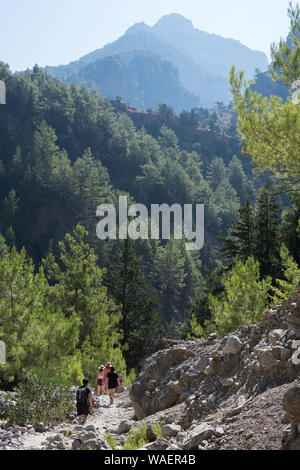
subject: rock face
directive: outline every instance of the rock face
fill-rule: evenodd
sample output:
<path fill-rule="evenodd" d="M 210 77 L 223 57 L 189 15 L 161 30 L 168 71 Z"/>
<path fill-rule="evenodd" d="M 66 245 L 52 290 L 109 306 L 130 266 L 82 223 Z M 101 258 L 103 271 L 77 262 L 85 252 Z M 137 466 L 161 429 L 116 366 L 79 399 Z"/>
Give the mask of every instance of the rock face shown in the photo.
<path fill-rule="evenodd" d="M 178 401 L 183 390 L 177 379 L 171 381 L 170 369 L 174 370 L 182 363 L 193 358 L 193 353 L 187 349 L 186 345 L 177 345 L 169 349 L 157 352 L 147 360 L 144 366 L 143 372 L 138 378 L 136 382 L 131 386 L 130 397 L 135 410 L 136 416 L 140 420 L 159 411 L 172 407 Z M 184 380 L 190 383 L 197 372 L 190 368 L 185 375 Z M 170 375 L 170 380 L 167 379 Z"/>
<path fill-rule="evenodd" d="M 286 393 L 283 398 L 283 408 L 287 413 L 287 417 L 290 422 L 290 427 L 286 429 L 286 431 L 283 436 L 282 446 L 283 450 L 300 450 L 300 384 L 290 388 Z"/>
<path fill-rule="evenodd" d="M 135 412 L 136 418 L 140 420 L 146 417 L 155 417 L 164 412 L 168 418 L 172 417 L 172 409 L 175 417 L 167 424 L 174 424 L 183 428 L 174 436 L 163 435 L 169 439 L 176 437 L 176 443 L 183 449 L 210 448 L 218 448 L 219 444 L 215 441 L 225 442 L 222 433 L 227 434 L 222 425 L 230 426 L 250 412 L 254 397 L 258 397 L 266 391 L 291 383 L 300 376 L 300 365 L 295 360 L 295 343 L 300 337 L 300 285 L 294 295 L 285 302 L 263 313 L 262 320 L 258 324 L 241 326 L 236 332 L 223 339 L 213 334 L 206 340 L 198 340 L 165 344 L 162 350 L 157 350 L 154 345 L 154 354 L 147 358 L 140 373 L 130 391 L 130 396 Z M 293 390 L 284 400 L 284 406 L 293 425 L 297 427 L 300 423 L 300 414 L 298 402 L 298 391 Z M 298 434 L 294 430 L 292 448 L 298 445 Z M 245 438 L 251 442 L 253 431 L 249 432 L 249 437 Z M 221 426 L 221 433 L 215 430 Z M 270 407 L 273 399 L 269 398 Z M 256 443 L 259 449 L 259 438 Z M 293 399 L 288 398 L 293 394 Z"/>

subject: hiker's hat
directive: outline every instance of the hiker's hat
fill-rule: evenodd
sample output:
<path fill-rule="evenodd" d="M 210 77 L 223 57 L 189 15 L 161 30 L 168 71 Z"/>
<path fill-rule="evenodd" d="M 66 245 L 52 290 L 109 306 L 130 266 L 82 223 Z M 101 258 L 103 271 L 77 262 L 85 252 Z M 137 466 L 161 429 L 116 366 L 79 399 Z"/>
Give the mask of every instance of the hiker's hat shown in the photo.
<path fill-rule="evenodd" d="M 111 367 L 111 363 L 109 361 L 106 365 L 106 368 L 110 368 Z"/>

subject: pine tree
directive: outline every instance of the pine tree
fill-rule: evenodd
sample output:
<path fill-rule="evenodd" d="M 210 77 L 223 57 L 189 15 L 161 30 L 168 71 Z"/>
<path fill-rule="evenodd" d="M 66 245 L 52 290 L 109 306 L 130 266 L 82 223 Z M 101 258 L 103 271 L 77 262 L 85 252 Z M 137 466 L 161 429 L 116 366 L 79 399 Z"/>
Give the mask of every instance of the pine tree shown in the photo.
<path fill-rule="evenodd" d="M 237 214 L 237 219 L 230 227 L 228 236 L 221 235 L 220 238 L 223 243 L 223 246 L 220 253 L 225 257 L 227 263 L 230 267 L 238 257 L 240 259 L 245 262 L 249 256 L 253 256 L 255 251 L 255 242 L 256 238 L 255 229 L 255 222 L 254 211 L 248 198 L 247 198 L 245 207 L 240 207 Z"/>
<path fill-rule="evenodd" d="M 212 261 L 204 271 L 204 278 L 201 283 L 201 286 L 197 293 L 195 301 L 187 313 L 187 320 L 184 325 L 182 332 L 182 337 L 185 339 L 205 336 L 204 326 L 212 319 L 212 314 L 210 302 L 210 295 L 217 295 L 221 293 L 223 289 L 221 285 L 221 272 L 219 267 L 213 267 Z"/>
<path fill-rule="evenodd" d="M 28 257 L 24 249 L 20 253 L 14 248 L 10 251 L 4 248 L 0 261 L 0 289 L 1 293 L 0 306 L 0 339 L 5 342 L 7 353 L 7 364 L 0 367 L 0 380 L 17 383 L 24 378 L 24 369 L 37 367 L 55 371 L 59 370 L 68 355 L 73 353 L 78 340 L 78 321 L 73 315 L 68 321 L 54 304 L 48 301 L 48 291 L 49 287 L 42 270 L 36 273 L 32 260 Z"/>
<path fill-rule="evenodd" d="M 186 253 L 184 245 L 181 241 L 171 238 L 166 244 L 165 246 L 161 246 L 157 249 L 154 261 L 154 267 L 155 271 L 154 284 L 160 295 L 160 303 L 159 308 L 161 312 L 164 312 L 165 320 L 165 327 L 168 332 L 168 327 L 171 321 L 174 320 L 178 322 L 183 320 L 183 313 L 186 306 L 182 305 L 182 299 L 184 296 L 184 292 L 186 289 L 186 280 L 187 276 L 186 267 Z"/>
<path fill-rule="evenodd" d="M 254 324 L 260 320 L 262 314 L 269 304 L 268 294 L 271 284 L 271 278 L 269 277 L 261 281 L 260 276 L 259 263 L 251 257 L 244 263 L 238 261 L 229 273 L 223 277 L 224 293 L 219 297 L 211 295 L 209 300 L 212 313 L 212 322 L 205 325 L 211 332 L 211 323 L 215 324 L 215 329 L 222 337 L 236 330 L 240 325 L 247 324 Z"/>
<path fill-rule="evenodd" d="M 271 288 L 273 295 L 273 304 L 275 305 L 285 300 L 294 293 L 295 289 L 297 285 L 300 281 L 300 271 L 299 267 L 290 254 L 288 250 L 285 245 L 282 245 L 280 252 L 281 261 L 283 269 L 283 279 L 277 279 L 275 285 Z"/>
<path fill-rule="evenodd" d="M 109 361 L 115 364 L 126 379 L 126 366 L 121 350 L 121 344 L 122 336 L 119 323 L 121 318 L 120 311 L 113 298 L 108 297 L 107 290 L 103 284 L 103 271 L 97 266 L 95 252 L 86 242 L 87 232 L 82 226 L 78 225 L 72 234 L 67 234 L 64 240 L 59 243 L 59 255 L 57 261 L 51 252 L 44 263 L 48 279 L 53 284 L 49 296 L 51 302 L 59 307 L 67 318 L 71 318 L 74 314 L 79 321 L 79 339 L 77 347 L 81 354 L 80 359 L 83 369 L 84 375 L 91 375 L 95 373 L 99 364 Z"/>
<path fill-rule="evenodd" d="M 96 331 L 98 334 L 100 329 L 110 328 L 106 324 L 108 320 L 112 329 L 116 327 L 120 318 L 118 310 L 113 301 L 108 301 L 106 289 L 102 283 L 102 270 L 97 266 L 94 251 L 85 241 L 88 234 L 82 226 L 78 225 L 73 233 L 65 235 L 65 240 L 59 243 L 59 257 L 57 261 L 51 253 L 44 262 L 47 275 L 50 281 L 55 283 L 52 290 L 53 299 L 61 308 L 66 316 L 70 316 L 74 311 L 81 321 L 79 346 L 81 347 L 88 335 L 91 339 Z"/>
<path fill-rule="evenodd" d="M 236 190 L 239 197 L 242 205 L 246 203 L 247 198 L 253 195 L 254 186 L 246 175 L 242 164 L 240 159 L 235 155 L 234 155 L 228 166 L 229 174 L 229 180 L 232 187 Z"/>
<path fill-rule="evenodd" d="M 119 243 L 117 250 L 112 262 L 108 264 L 106 273 L 104 276 L 104 283 L 108 289 L 108 293 L 113 297 L 121 309 L 121 316 L 120 327 L 124 335 L 123 340 L 124 352 L 128 366 L 136 369 L 147 348 L 158 336 L 160 331 L 160 322 L 155 311 L 157 304 L 157 297 L 150 285 L 145 281 L 140 269 L 139 263 L 133 250 L 130 240 L 127 239 Z"/>
<path fill-rule="evenodd" d="M 229 181 L 229 176 L 228 171 L 222 159 L 218 157 L 215 157 L 208 166 L 207 175 L 207 180 L 210 184 L 213 190 L 217 190 L 218 186 L 224 185 L 225 181 Z"/>
<path fill-rule="evenodd" d="M 4 200 L 3 215 L 3 226 L 4 230 L 9 230 L 10 228 L 10 232 L 17 228 L 17 224 L 19 211 L 20 209 L 19 205 L 20 201 L 14 189 L 12 189 Z"/>
<path fill-rule="evenodd" d="M 280 221 L 278 215 L 278 198 L 274 193 L 274 187 L 271 183 L 267 183 L 258 193 L 256 212 L 256 238 L 255 257 L 259 262 L 262 276 L 271 275 L 274 279 L 279 273 L 280 248 L 279 227 Z"/>
<path fill-rule="evenodd" d="M 251 157 L 254 164 L 267 171 L 279 175 L 283 175 L 293 180 L 296 176 L 299 180 L 300 170 L 299 145 L 298 137 L 300 128 L 300 111 L 299 102 L 288 99 L 284 102 L 282 98 L 272 95 L 269 99 L 251 89 L 250 84 L 245 84 L 243 72 L 236 72 L 234 67 L 231 72 L 231 88 L 235 110 L 238 115 L 238 129 L 243 139 L 243 153 Z M 278 44 L 273 44 L 271 48 L 271 73 L 274 80 L 282 80 L 290 89 L 291 93 L 295 92 L 292 86 L 295 81 L 299 88 L 300 64 L 299 44 L 300 21 L 300 5 L 293 7 L 291 2 L 288 12 L 291 26 L 290 41 L 280 40 Z"/>

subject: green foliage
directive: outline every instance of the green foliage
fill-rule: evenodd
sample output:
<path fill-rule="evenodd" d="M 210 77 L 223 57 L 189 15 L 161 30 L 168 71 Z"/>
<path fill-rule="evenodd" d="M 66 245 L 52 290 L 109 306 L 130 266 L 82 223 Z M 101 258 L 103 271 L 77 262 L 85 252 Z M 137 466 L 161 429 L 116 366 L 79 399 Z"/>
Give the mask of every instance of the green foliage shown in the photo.
<path fill-rule="evenodd" d="M 255 251 L 255 245 L 256 241 L 255 234 L 255 225 L 254 212 L 249 200 L 247 199 L 245 207 L 240 207 L 237 214 L 236 221 L 233 222 L 230 227 L 228 236 L 221 235 L 220 238 L 223 243 L 223 246 L 220 253 L 225 257 L 226 261 L 229 265 L 232 264 L 237 257 L 243 261 L 246 261 L 249 256 L 253 256 Z"/>
<path fill-rule="evenodd" d="M 67 234 L 64 241 L 59 244 L 59 257 L 57 262 L 51 253 L 44 263 L 49 280 L 54 283 L 49 295 L 54 304 L 60 305 L 66 316 L 75 315 L 80 324 L 78 348 L 81 352 L 82 369 L 87 377 L 93 377 L 100 363 L 105 363 L 108 359 L 126 379 L 126 364 L 121 349 L 122 334 L 119 325 L 122 318 L 120 311 L 113 299 L 108 297 L 107 290 L 102 283 L 103 271 L 97 266 L 94 250 L 84 241 L 88 234 L 82 226 L 78 225 L 73 234 Z M 77 360 L 77 371 L 79 369 Z"/>
<path fill-rule="evenodd" d="M 160 423 L 152 423 L 151 428 L 152 432 L 154 433 L 157 438 L 162 438 L 162 427 L 164 427 L 165 423 L 162 421 L 158 422 Z"/>
<path fill-rule="evenodd" d="M 24 249 L 20 253 L 14 248 L 10 251 L 6 251 L 0 260 L 0 288 L 1 292 L 0 307 L 0 337 L 7 345 L 7 364 L 0 367 L 0 377 L 8 381 L 17 383 L 23 376 L 23 367 L 43 367 L 47 370 L 58 370 L 62 365 L 66 357 L 73 352 L 78 340 L 78 321 L 72 314 L 67 321 L 59 307 L 52 305 L 48 298 L 49 288 L 42 269 L 35 275 L 33 261 L 28 258 Z"/>
<path fill-rule="evenodd" d="M 144 423 L 143 425 L 139 425 L 132 427 L 130 431 L 126 436 L 125 441 L 121 449 L 123 451 L 131 451 L 138 450 L 142 447 L 148 443 L 146 426 Z M 104 436 L 107 441 L 113 450 L 117 449 L 119 445 L 117 439 L 109 433 L 105 433 Z M 155 424 L 151 427 L 153 431 L 157 437 L 161 437 L 161 428 L 163 423 Z"/>
<path fill-rule="evenodd" d="M 276 285 L 271 287 L 272 294 L 272 303 L 275 305 L 285 300 L 294 293 L 296 287 L 300 281 L 300 268 L 289 253 L 289 252 L 285 245 L 282 245 L 280 252 L 281 259 L 284 279 L 276 279 Z"/>
<path fill-rule="evenodd" d="M 218 297 L 210 296 L 210 305 L 212 312 L 213 323 L 217 332 L 222 336 L 224 336 L 236 330 L 240 325 L 247 324 L 253 324 L 259 321 L 263 312 L 269 306 L 268 294 L 271 284 L 271 278 L 267 277 L 265 280 L 260 280 L 259 263 L 251 257 L 245 263 L 238 261 L 229 273 L 223 277 L 224 293 Z"/>
<path fill-rule="evenodd" d="M 189 319 L 185 326 L 183 335 L 186 340 L 187 340 L 206 337 L 206 332 L 204 327 L 199 323 L 198 322 L 196 315 L 192 311 L 189 315 Z M 203 324 L 207 326 L 207 321 L 206 320 Z"/>
<path fill-rule="evenodd" d="M 122 343 L 124 347 L 126 360 L 129 367 L 137 367 L 138 363 L 143 356 L 147 347 L 150 345 L 159 332 L 160 323 L 155 311 L 157 303 L 157 299 L 155 294 L 142 275 L 139 263 L 134 253 L 130 240 L 126 239 L 124 242 L 120 242 L 112 262 L 108 264 L 107 271 L 104 277 L 104 281 L 109 293 L 121 307 L 121 315 L 120 326 L 124 335 Z"/>
<path fill-rule="evenodd" d="M 210 241 L 203 266 L 215 252 L 218 232 L 226 229 L 248 190 L 247 178 L 251 176 L 251 170 L 241 162 L 240 154 L 232 163 L 232 155 L 239 154 L 239 143 L 235 134 L 230 139 L 219 130 L 217 112 L 196 108 L 177 117 L 172 109 L 162 103 L 151 117 L 144 113 L 123 112 L 126 108 L 115 108 L 95 90 L 64 84 L 45 73 L 38 67 L 20 74 L 12 74 L 6 65 L 0 63 L 0 78 L 6 82 L 10 105 L 0 117 L 0 204 L 0 229 L 10 247 L 25 248 L 38 269 L 41 260 L 56 248 L 56 244 L 73 231 L 78 223 L 89 231 L 86 241 L 94 250 L 98 265 L 102 267 L 112 260 L 113 244 L 102 242 L 95 237 L 96 209 L 102 202 L 116 203 L 118 195 L 125 192 L 131 200 L 146 204 L 148 208 L 155 203 L 206 203 L 207 236 Z M 155 286 L 159 299 L 159 313 L 164 320 L 176 313 L 176 321 L 184 322 L 184 312 L 193 300 L 201 268 L 199 256 L 184 261 L 185 288 L 170 295 L 157 285 L 159 278 L 165 277 L 165 273 L 157 273 L 154 264 L 157 248 L 153 243 L 151 257 L 145 243 L 137 253 L 141 267 L 147 256 L 147 266 L 142 274 Z M 215 191 L 216 181 L 206 179 L 208 167 L 217 154 L 228 176 Z M 198 128 L 206 129 L 211 120 L 215 122 L 215 132 L 204 132 Z M 181 278 L 182 269 L 179 263 L 174 277 Z M 222 114 L 234 115 L 229 109 L 222 106 Z M 177 301 L 182 294 L 182 302 Z"/>
<path fill-rule="evenodd" d="M 134 369 L 131 369 L 129 373 L 126 374 L 125 379 L 123 376 L 123 384 L 126 388 L 127 387 L 131 386 L 133 382 L 134 382 L 136 378 L 136 374 Z"/>
<path fill-rule="evenodd" d="M 112 449 L 114 450 L 118 447 L 118 443 L 115 437 L 108 433 L 104 433 L 103 435 L 106 440 Z"/>
<path fill-rule="evenodd" d="M 70 392 L 70 384 L 64 381 L 62 376 L 55 376 L 51 375 L 45 371 L 37 370 L 33 370 L 26 373 L 26 381 L 20 385 L 17 390 L 19 395 L 16 407 L 10 407 L 8 413 L 8 419 L 10 423 L 22 426 L 29 424 L 41 422 L 48 424 L 52 424 L 66 420 L 69 413 L 73 410 L 74 404 Z"/>
<path fill-rule="evenodd" d="M 231 87 L 234 99 L 235 109 L 238 115 L 238 127 L 243 139 L 243 151 L 245 155 L 251 156 L 253 163 L 267 171 L 271 171 L 277 175 L 283 175 L 291 178 L 299 177 L 300 168 L 299 151 L 300 110 L 299 103 L 294 103 L 290 98 L 284 103 L 281 97 L 273 96 L 268 98 L 250 90 L 249 85 L 243 80 L 243 73 L 236 73 L 234 67 L 231 72 Z M 281 40 L 278 45 L 273 45 L 271 50 L 272 60 L 272 67 L 271 71 L 274 79 L 282 79 L 290 88 L 300 75 L 300 51 L 299 36 L 300 26 L 299 5 L 294 8 L 290 4 L 289 13 L 292 33 L 290 43 Z"/>
<path fill-rule="evenodd" d="M 131 450 L 137 450 L 141 448 L 148 443 L 147 437 L 147 433 L 146 424 L 142 425 L 136 426 L 134 426 L 131 430 L 127 436 L 124 444 L 122 450 L 130 451 Z"/>
<path fill-rule="evenodd" d="M 66 378 L 69 379 L 72 384 L 81 384 L 84 378 L 82 360 L 81 352 L 80 350 L 76 350 L 74 354 L 66 359 L 64 369 Z"/>
<path fill-rule="evenodd" d="M 210 300 L 210 295 L 218 295 L 223 289 L 221 285 L 221 279 L 220 279 L 223 268 L 218 267 L 214 267 L 212 262 L 209 267 L 204 270 L 204 279 L 202 280 L 194 301 L 191 307 L 187 312 L 187 320 L 182 328 L 181 337 L 184 339 L 188 339 L 199 338 L 207 336 L 205 329 L 211 319 L 212 315 Z"/>
<path fill-rule="evenodd" d="M 94 377 L 100 364 L 110 360 L 127 383 L 133 379 L 134 373 L 130 372 L 128 378 L 126 374 L 126 365 L 121 348 L 122 335 L 118 326 L 121 317 L 119 309 L 112 299 L 108 298 L 106 289 L 102 284 L 102 271 L 96 264 L 94 252 L 84 240 L 87 231 L 78 225 L 73 235 L 67 234 L 64 241 L 60 243 L 58 260 L 50 253 L 45 262 L 47 278 L 42 267 L 35 275 L 33 261 L 28 258 L 24 249 L 19 253 L 14 247 L 10 252 L 1 239 L 2 256 L 0 260 L 0 287 L 2 295 L 0 301 L 0 337 L 7 345 L 7 364 L 0 367 L 0 379 L 18 384 L 24 377 L 24 367 L 39 367 L 50 373 L 64 370 L 65 375 L 75 384 L 81 382 L 83 375 Z"/>
<path fill-rule="evenodd" d="M 251 206 L 250 202 L 247 198 L 246 206 L 239 209 L 237 215 L 237 220 L 232 223 L 227 237 L 221 235 L 223 246 L 220 253 L 225 256 L 226 262 L 231 266 L 237 258 L 245 262 L 250 255 L 259 261 L 262 276 L 270 275 L 274 278 L 279 274 L 280 268 L 280 257 L 279 252 L 281 235 L 278 202 L 278 198 L 275 185 L 267 183 L 257 193 L 256 207 Z"/>

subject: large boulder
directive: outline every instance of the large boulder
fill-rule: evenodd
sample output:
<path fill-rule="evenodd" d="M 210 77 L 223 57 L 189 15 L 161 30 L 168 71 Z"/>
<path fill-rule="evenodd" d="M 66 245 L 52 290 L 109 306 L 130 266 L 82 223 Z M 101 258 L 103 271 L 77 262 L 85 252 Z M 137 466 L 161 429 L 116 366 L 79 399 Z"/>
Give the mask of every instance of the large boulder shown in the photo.
<path fill-rule="evenodd" d="M 169 438 L 174 437 L 181 431 L 181 427 L 180 425 L 170 424 L 169 425 L 165 425 L 162 429 L 162 434 L 163 438 Z"/>
<path fill-rule="evenodd" d="M 286 333 L 286 330 L 280 329 L 275 329 L 269 333 L 269 342 L 270 344 L 275 346 L 278 343 L 276 342 L 281 342 L 281 341 L 284 337 Z"/>
<path fill-rule="evenodd" d="M 213 428 L 210 424 L 206 423 L 201 423 L 192 429 L 189 433 L 187 438 L 183 441 L 182 446 L 184 450 L 197 450 L 200 444 L 205 440 L 209 440 L 212 436 L 214 432 Z"/>
<path fill-rule="evenodd" d="M 295 312 L 289 312 L 287 315 L 286 322 L 288 326 L 289 329 L 295 331 L 299 336 L 300 334 L 300 313 L 297 311 L 293 311 Z"/>
<path fill-rule="evenodd" d="M 229 336 L 223 349 L 223 354 L 228 355 L 234 355 L 239 354 L 242 350 L 244 346 L 242 342 L 237 336 L 233 335 Z"/>
<path fill-rule="evenodd" d="M 193 352 L 188 349 L 187 345 L 183 344 L 177 344 L 171 348 L 156 353 L 146 361 L 142 372 L 132 386 L 130 392 L 130 398 L 135 411 L 136 417 L 141 420 L 148 416 L 167 409 L 175 405 L 179 399 L 183 391 L 182 386 L 189 386 L 191 380 L 196 377 L 198 372 L 194 370 L 186 371 L 185 381 L 166 380 L 166 378 L 174 368 L 179 367 L 182 363 L 188 359 L 192 360 L 194 356 Z"/>
<path fill-rule="evenodd" d="M 283 398 L 283 407 L 284 409 L 287 413 L 291 421 L 295 423 L 300 423 L 300 385 L 296 385 L 296 386 L 291 387 L 286 393 Z"/>
<path fill-rule="evenodd" d="M 271 349 L 266 348 L 259 351 L 259 357 L 260 365 L 264 370 L 268 371 L 276 366 L 277 362 L 277 361 L 275 358 Z"/>
<path fill-rule="evenodd" d="M 134 421 L 130 420 L 124 420 L 122 421 L 121 421 L 118 427 L 118 428 L 117 432 L 119 435 L 124 434 L 130 431 L 134 424 Z"/>
<path fill-rule="evenodd" d="M 165 450 L 169 447 L 169 443 L 165 440 L 160 438 L 152 442 L 151 442 L 147 444 L 140 449 L 138 450 L 147 451 L 161 451 Z"/>

